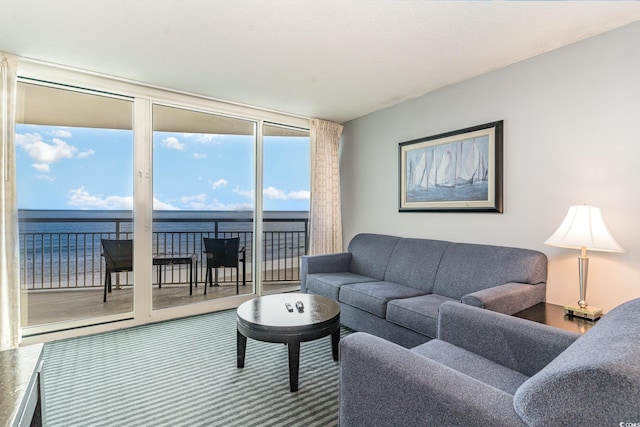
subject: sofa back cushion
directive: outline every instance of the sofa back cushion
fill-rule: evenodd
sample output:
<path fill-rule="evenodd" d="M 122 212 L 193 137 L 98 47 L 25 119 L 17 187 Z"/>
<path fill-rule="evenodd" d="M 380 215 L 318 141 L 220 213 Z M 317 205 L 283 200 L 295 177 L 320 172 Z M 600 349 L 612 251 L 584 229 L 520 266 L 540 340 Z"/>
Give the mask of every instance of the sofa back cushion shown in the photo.
<path fill-rule="evenodd" d="M 547 268 L 547 257 L 543 253 L 527 249 L 462 243 L 451 243 L 446 249 L 437 271 L 433 292 L 450 298 L 459 299 L 464 295 L 478 291 L 512 282 L 520 283 L 535 284 L 546 282 Z"/>
<path fill-rule="evenodd" d="M 640 400 L 640 304 L 640 299 L 635 299 L 619 306 L 607 314 L 594 326 L 545 367 L 519 387 L 514 397 L 514 408 L 528 425 L 618 425 L 629 420 L 638 420 Z"/>
<path fill-rule="evenodd" d="M 401 238 L 399 237 L 364 233 L 354 236 L 348 246 L 348 250 L 352 255 L 349 271 L 356 274 L 370 277 L 379 280 L 383 280 L 389 259 L 396 245 Z"/>
<path fill-rule="evenodd" d="M 424 239 L 404 238 L 397 243 L 390 257 L 385 276 L 386 281 L 397 283 L 418 289 L 431 294 L 433 288 L 437 270 L 444 252 L 450 243 L 443 241 Z"/>

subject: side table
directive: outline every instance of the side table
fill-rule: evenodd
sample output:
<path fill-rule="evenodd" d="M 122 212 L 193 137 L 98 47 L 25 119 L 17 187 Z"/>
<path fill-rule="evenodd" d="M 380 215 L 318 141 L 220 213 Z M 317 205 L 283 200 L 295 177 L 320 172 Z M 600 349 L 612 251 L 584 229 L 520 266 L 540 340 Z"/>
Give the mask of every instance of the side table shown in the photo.
<path fill-rule="evenodd" d="M 562 329 L 568 331 L 582 334 L 595 325 L 597 321 L 593 321 L 564 314 L 563 306 L 543 302 L 514 314 L 514 316 Z"/>

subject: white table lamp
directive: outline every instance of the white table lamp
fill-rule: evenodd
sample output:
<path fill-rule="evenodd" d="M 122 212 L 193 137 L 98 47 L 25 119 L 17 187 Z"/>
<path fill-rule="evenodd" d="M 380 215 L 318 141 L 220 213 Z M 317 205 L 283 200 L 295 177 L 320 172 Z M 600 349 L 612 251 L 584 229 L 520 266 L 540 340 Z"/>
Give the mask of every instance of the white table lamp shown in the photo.
<path fill-rule="evenodd" d="M 565 218 L 558 229 L 543 243 L 550 246 L 582 250 L 579 259 L 579 275 L 580 299 L 577 305 L 564 306 L 564 310 L 566 314 L 591 320 L 597 320 L 602 314 L 602 310 L 596 307 L 589 306 L 586 300 L 588 265 L 587 250 L 611 252 L 624 252 L 623 248 L 617 243 L 605 225 L 598 207 L 583 205 L 579 206 L 571 206 Z"/>

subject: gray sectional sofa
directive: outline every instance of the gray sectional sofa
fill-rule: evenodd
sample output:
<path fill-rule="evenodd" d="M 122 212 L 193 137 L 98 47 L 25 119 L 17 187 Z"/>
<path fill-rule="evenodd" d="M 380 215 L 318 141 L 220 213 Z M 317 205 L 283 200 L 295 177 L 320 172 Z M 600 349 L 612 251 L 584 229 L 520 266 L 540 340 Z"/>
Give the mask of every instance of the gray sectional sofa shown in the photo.
<path fill-rule="evenodd" d="M 542 426 L 636 426 L 640 418 L 640 298 L 619 305 L 608 313 L 583 335 L 577 334 L 534 322 L 457 303 L 444 303 L 440 310 L 438 338 L 410 350 L 366 333 L 354 333 L 340 342 L 340 423 L 341 427 L 374 426 Z"/>
<path fill-rule="evenodd" d="M 406 347 L 412 347 L 436 338 L 438 309 L 444 302 L 455 301 L 507 314 L 515 313 L 545 300 L 547 267 L 547 258 L 543 253 L 526 249 L 400 237 L 374 234 L 358 234 L 348 244 L 348 251 L 343 253 L 302 257 L 301 263 L 301 291 L 327 296 L 339 302 L 341 307 L 341 323 L 357 331 L 368 332 Z"/>

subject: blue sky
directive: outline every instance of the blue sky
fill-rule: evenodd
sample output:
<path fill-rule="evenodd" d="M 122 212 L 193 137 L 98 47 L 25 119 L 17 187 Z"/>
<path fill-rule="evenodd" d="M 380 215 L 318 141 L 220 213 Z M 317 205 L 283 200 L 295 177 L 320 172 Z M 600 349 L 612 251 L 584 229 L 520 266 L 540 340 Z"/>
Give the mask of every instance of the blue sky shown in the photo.
<path fill-rule="evenodd" d="M 133 132 L 129 131 L 32 125 L 16 125 L 16 153 L 18 196 L 18 204 L 20 209 L 131 209 L 133 198 Z M 185 210 L 247 210 L 253 207 L 254 153 L 253 136 L 194 134 L 155 132 L 153 144 L 154 192 L 154 209 Z M 263 201 L 265 210 L 309 210 L 309 138 L 279 137 L 265 137 L 264 146 Z"/>

